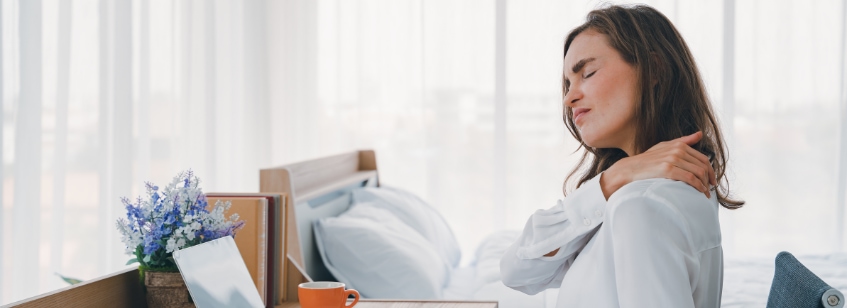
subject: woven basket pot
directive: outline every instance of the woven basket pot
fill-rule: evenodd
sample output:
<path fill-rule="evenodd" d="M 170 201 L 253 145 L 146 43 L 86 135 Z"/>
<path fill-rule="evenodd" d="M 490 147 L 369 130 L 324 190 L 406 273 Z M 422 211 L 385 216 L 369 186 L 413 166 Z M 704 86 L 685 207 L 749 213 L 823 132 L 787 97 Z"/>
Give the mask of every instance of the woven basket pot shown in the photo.
<path fill-rule="evenodd" d="M 163 272 L 145 271 L 144 282 L 146 289 L 146 299 L 149 308 L 194 308 L 195 306 L 191 298 L 188 290 L 179 272 Z"/>

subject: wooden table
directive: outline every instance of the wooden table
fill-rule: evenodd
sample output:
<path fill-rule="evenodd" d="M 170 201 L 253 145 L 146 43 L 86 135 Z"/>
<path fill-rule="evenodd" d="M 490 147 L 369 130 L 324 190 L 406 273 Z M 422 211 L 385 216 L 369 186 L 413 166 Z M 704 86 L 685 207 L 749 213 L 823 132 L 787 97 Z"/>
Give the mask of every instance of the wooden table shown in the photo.
<path fill-rule="evenodd" d="M 455 301 L 433 300 L 383 300 L 368 299 L 364 300 L 360 300 L 356 305 L 355 308 L 498 308 L 498 303 L 495 301 Z M 301 308 L 300 304 L 296 302 L 289 302 L 275 307 L 278 308 Z"/>

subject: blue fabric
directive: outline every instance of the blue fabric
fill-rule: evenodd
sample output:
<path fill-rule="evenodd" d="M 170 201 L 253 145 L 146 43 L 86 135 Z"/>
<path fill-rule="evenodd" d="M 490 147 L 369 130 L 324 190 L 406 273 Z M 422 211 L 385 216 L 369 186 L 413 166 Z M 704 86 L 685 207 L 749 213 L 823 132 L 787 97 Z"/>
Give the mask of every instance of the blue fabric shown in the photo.
<path fill-rule="evenodd" d="M 839 303 L 836 305 L 826 305 L 822 299 L 823 294 L 832 288 L 802 264 L 790 253 L 783 251 L 778 254 L 775 260 L 775 270 L 772 284 L 768 299 L 767 308 L 800 308 L 809 307 L 822 308 L 839 307 L 843 306 L 843 296 L 834 289 Z"/>

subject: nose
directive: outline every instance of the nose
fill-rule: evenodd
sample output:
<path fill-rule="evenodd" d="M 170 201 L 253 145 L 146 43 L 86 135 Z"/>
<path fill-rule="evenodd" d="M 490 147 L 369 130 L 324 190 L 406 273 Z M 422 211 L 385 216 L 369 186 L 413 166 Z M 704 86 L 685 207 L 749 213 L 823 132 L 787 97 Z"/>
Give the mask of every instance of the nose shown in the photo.
<path fill-rule="evenodd" d="M 572 86 L 564 97 L 564 102 L 565 106 L 573 108 L 576 102 L 582 98 L 582 93 L 577 86 Z"/>

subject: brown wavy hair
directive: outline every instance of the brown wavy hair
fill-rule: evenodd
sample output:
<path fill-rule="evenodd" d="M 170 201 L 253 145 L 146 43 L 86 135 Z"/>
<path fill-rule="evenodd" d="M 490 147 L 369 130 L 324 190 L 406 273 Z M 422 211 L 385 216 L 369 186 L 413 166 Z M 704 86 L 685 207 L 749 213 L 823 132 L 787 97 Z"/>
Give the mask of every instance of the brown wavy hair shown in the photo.
<path fill-rule="evenodd" d="M 627 6 L 613 5 L 591 11 L 583 24 L 571 31 L 566 39 L 563 56 L 567 54 L 570 45 L 579 34 L 590 29 L 605 35 L 610 46 L 619 52 L 622 58 L 636 69 L 640 98 L 636 105 L 635 119 L 636 125 L 634 155 L 644 152 L 656 144 L 702 131 L 704 137 L 692 147 L 709 157 L 718 182 L 717 193 L 718 202 L 729 210 L 743 207 L 744 201 L 730 199 L 726 176 L 727 152 L 713 109 L 694 59 L 687 45 L 675 27 L 662 13 L 651 7 L 644 5 Z M 581 173 L 576 188 L 593 178 L 627 155 L 623 150 L 614 148 L 591 148 L 584 143 L 573 120 L 572 110 L 564 104 L 563 120 L 571 134 L 578 140 L 585 151 L 576 167 L 570 172 L 565 181 L 565 186 Z M 567 94 L 563 72 L 563 95 Z"/>

